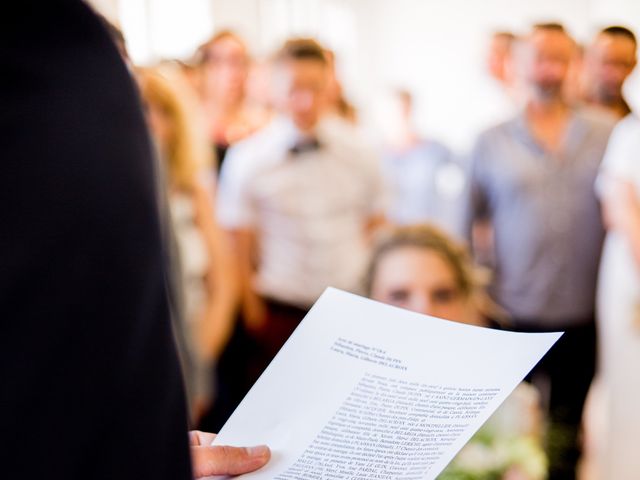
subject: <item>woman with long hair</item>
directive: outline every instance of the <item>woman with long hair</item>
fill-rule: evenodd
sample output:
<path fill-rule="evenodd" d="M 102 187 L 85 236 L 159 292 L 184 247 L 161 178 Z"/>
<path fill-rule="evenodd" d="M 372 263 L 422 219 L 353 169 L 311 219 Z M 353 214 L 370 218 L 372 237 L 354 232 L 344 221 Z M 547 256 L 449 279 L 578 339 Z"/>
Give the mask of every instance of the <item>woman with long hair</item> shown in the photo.
<path fill-rule="evenodd" d="M 487 275 L 475 266 L 466 248 L 438 228 L 427 225 L 413 225 L 392 228 L 379 238 L 371 259 L 365 282 L 365 291 L 372 299 L 435 317 L 485 327 L 496 321 L 505 321 L 502 312 L 490 300 L 485 291 Z M 532 387 L 522 383 L 438 478 L 451 480 L 462 479 L 543 480 L 546 476 L 546 459 L 540 443 L 540 422 L 537 391 Z"/>
<path fill-rule="evenodd" d="M 137 75 L 150 129 L 154 138 L 166 181 L 169 208 L 177 246 L 183 289 L 186 334 L 191 346 L 191 356 L 196 359 L 195 371 L 187 372 L 187 377 L 194 376 L 195 390 L 192 401 L 194 418 L 198 417 L 209 403 L 211 376 L 208 372 L 210 366 L 218 357 L 230 334 L 236 299 L 236 281 L 234 267 L 223 235 L 216 224 L 212 183 L 207 171 L 212 161 L 206 140 L 197 124 L 198 115 L 193 102 L 189 103 L 188 89 L 179 87 L 183 80 L 174 72 L 149 69 L 140 69 Z"/>
<path fill-rule="evenodd" d="M 249 106 L 247 100 L 247 89 L 252 63 L 247 46 L 242 38 L 232 30 L 222 30 L 198 48 L 194 59 L 195 69 L 193 77 L 200 97 L 206 121 L 209 140 L 217 156 L 219 169 L 224 161 L 228 147 L 253 133 L 264 125 L 267 119 L 264 114 Z"/>

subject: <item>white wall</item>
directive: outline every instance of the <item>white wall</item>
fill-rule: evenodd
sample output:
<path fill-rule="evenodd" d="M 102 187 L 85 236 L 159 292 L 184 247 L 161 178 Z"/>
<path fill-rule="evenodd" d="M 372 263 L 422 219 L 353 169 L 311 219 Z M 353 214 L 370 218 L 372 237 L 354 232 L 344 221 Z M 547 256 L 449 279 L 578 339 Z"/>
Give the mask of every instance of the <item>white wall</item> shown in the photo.
<path fill-rule="evenodd" d="M 129 40 L 134 60 L 151 61 L 159 57 L 185 55 L 210 34 L 213 29 L 229 27 L 236 29 L 247 39 L 254 52 L 261 55 L 269 52 L 289 35 L 314 35 L 336 50 L 347 93 L 359 107 L 365 123 L 374 124 L 381 111 L 382 100 L 391 86 L 403 86 L 414 90 L 418 103 L 417 122 L 424 131 L 447 142 L 458 151 L 466 151 L 479 129 L 499 118 L 506 106 L 496 87 L 485 73 L 483 64 L 488 36 L 495 28 L 525 31 L 531 23 L 542 21 L 562 21 L 580 42 L 586 42 L 599 27 L 614 23 L 628 25 L 640 34 L 640 0 L 254 0 L 109 0 L 118 4 L 123 28 Z M 627 91 L 632 103 L 640 109 L 640 70 L 629 83 Z"/>
<path fill-rule="evenodd" d="M 640 33 L 640 0 L 538 0 L 534 2 L 523 0 L 393 0 L 350 0 L 357 13 L 359 35 L 357 71 L 349 71 L 349 79 L 357 85 L 358 103 L 369 112 L 376 113 L 375 102 L 392 85 L 407 86 L 416 93 L 418 102 L 418 122 L 424 131 L 444 140 L 460 151 L 466 150 L 478 130 L 497 119 L 505 109 L 504 100 L 484 70 L 484 60 L 488 36 L 495 28 L 524 31 L 534 22 L 555 20 L 563 22 L 579 41 L 587 41 L 599 27 L 616 22 L 630 26 Z M 640 109 L 640 76 L 638 71 L 630 85 L 629 93 Z"/>

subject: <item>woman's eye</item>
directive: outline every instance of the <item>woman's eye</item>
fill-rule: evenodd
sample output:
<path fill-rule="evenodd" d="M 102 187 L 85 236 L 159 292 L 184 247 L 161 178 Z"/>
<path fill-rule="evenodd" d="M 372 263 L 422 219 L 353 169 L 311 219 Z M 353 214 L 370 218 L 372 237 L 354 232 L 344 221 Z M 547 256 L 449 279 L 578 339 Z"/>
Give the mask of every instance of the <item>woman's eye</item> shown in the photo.
<path fill-rule="evenodd" d="M 390 301 L 395 302 L 403 302 L 407 300 L 409 296 L 408 292 L 405 290 L 393 290 L 389 293 L 389 297 Z"/>
<path fill-rule="evenodd" d="M 458 293 L 456 289 L 452 288 L 442 288 L 436 290 L 432 293 L 432 297 L 434 302 L 443 303 L 447 303 L 455 301 L 458 297 Z"/>

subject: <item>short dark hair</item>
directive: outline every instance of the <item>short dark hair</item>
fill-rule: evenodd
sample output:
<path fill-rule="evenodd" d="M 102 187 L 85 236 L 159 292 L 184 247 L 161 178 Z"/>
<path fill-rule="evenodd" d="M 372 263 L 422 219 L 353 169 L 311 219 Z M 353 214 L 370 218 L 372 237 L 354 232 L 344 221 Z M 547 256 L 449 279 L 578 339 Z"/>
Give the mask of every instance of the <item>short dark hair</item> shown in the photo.
<path fill-rule="evenodd" d="M 541 30 L 548 31 L 552 31 L 569 35 L 563 24 L 556 22 L 547 22 L 545 23 L 538 23 L 533 25 L 533 31 Z"/>
<path fill-rule="evenodd" d="M 629 29 L 623 26 L 615 25 L 617 26 L 610 26 L 602 29 L 599 33 L 603 35 L 607 35 L 623 37 L 628 39 L 632 41 L 634 45 L 637 45 L 637 39 L 634 33 Z"/>
<path fill-rule="evenodd" d="M 412 105 L 414 101 L 413 95 L 408 89 L 404 88 L 396 88 L 394 92 L 397 97 L 403 102 L 408 105 Z"/>
<path fill-rule="evenodd" d="M 510 31 L 504 30 L 497 30 L 492 33 L 492 37 L 498 39 L 504 40 L 508 43 L 510 44 L 516 41 L 517 39 L 517 35 Z"/>
<path fill-rule="evenodd" d="M 324 65 L 328 65 L 328 60 L 326 50 L 315 40 L 311 38 L 295 38 L 287 41 L 285 43 L 276 54 L 274 58 L 276 62 L 280 62 L 302 60 L 307 60 L 316 61 Z"/>

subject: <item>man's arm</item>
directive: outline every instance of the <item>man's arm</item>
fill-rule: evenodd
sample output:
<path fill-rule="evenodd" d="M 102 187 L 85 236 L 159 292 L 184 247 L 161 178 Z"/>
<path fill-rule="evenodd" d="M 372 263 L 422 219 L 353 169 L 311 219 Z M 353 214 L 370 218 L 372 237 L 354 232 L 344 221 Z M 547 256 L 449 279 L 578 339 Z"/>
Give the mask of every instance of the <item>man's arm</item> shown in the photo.
<path fill-rule="evenodd" d="M 626 239 L 635 261 L 636 265 L 640 270 L 640 200 L 637 192 L 630 180 L 634 177 L 639 143 L 640 124 L 636 118 L 628 117 L 620 122 L 614 129 L 610 137 L 600 169 L 600 173 L 595 185 L 596 193 L 600 197 L 604 224 L 609 231 L 616 231 Z"/>
<path fill-rule="evenodd" d="M 226 232 L 233 250 L 233 255 L 238 276 L 239 290 L 241 309 L 245 321 L 250 329 L 259 329 L 263 322 L 265 317 L 265 307 L 260 297 L 256 292 L 254 286 L 254 276 L 259 261 L 258 254 L 258 241 L 255 224 L 256 215 L 251 186 L 254 175 L 254 167 L 255 156 L 264 153 L 256 150 L 255 146 L 243 144 L 232 148 L 228 153 L 222 168 L 218 187 L 217 206 L 218 217 L 222 227 Z"/>
<path fill-rule="evenodd" d="M 610 230 L 615 230 L 624 236 L 630 249 L 637 268 L 640 272 L 640 200 L 633 185 L 628 181 L 612 179 L 608 179 L 609 185 L 608 192 L 603 199 L 603 213 L 605 226 Z"/>
<path fill-rule="evenodd" d="M 251 331 L 259 330 L 264 324 L 266 313 L 266 308 L 262 299 L 255 289 L 254 282 L 256 267 L 258 260 L 257 236 L 253 230 L 247 228 L 243 229 L 237 229 L 230 232 L 230 236 L 235 247 L 235 256 L 239 273 L 241 298 L 241 307 L 245 324 Z"/>
<path fill-rule="evenodd" d="M 3 478 L 74 479 L 87 476 L 97 479 L 187 479 L 191 478 L 184 391 L 171 328 L 166 285 L 166 264 L 157 202 L 152 148 L 133 80 L 103 26 L 84 2 L 23 0 L 8 7 L 0 17 L 0 60 L 4 69 L 0 85 L 0 147 L 3 171 L 0 177 L 0 367 L 0 446 Z M 34 433 L 45 430 L 50 438 L 35 462 L 29 444 Z"/>
<path fill-rule="evenodd" d="M 482 135 L 475 144 L 470 156 L 464 215 L 464 229 L 466 238 L 477 260 L 481 263 L 488 264 L 493 256 L 493 232 L 488 195 L 487 162 L 487 154 L 486 139 Z"/>
<path fill-rule="evenodd" d="M 199 347 L 203 358 L 214 360 L 218 358 L 230 337 L 233 327 L 235 311 L 239 295 L 239 285 L 236 262 L 234 260 L 230 246 L 224 233 L 217 225 L 214 205 L 215 201 L 204 186 L 197 184 L 195 191 L 196 221 L 203 234 L 206 243 L 209 256 L 209 265 L 206 277 L 206 284 L 208 293 L 206 307 L 199 326 Z"/>

